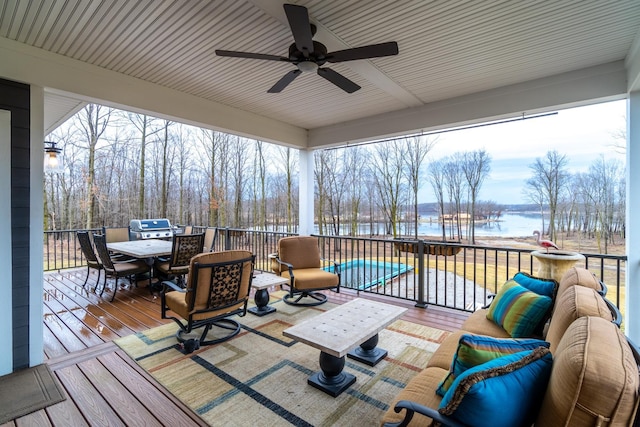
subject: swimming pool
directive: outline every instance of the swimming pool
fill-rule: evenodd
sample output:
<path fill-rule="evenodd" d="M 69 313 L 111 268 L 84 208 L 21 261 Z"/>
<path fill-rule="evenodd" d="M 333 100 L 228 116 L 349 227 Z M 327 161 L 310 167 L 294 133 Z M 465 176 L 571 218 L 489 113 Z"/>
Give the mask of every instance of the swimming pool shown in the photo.
<path fill-rule="evenodd" d="M 341 278 L 341 286 L 362 290 L 367 289 L 373 286 L 383 284 L 388 280 L 413 269 L 413 267 L 405 264 L 399 263 L 380 262 L 369 260 L 353 260 L 340 264 Z M 327 270 L 332 271 L 333 267 L 328 267 Z"/>

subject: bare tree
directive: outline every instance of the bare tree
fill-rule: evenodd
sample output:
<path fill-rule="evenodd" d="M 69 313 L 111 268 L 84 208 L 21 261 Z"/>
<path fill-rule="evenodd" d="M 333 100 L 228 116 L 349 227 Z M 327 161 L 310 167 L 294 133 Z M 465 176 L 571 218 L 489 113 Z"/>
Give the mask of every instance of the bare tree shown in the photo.
<path fill-rule="evenodd" d="M 350 234 L 356 237 L 359 233 L 359 229 L 361 206 L 363 198 L 364 190 L 362 183 L 367 178 L 368 168 L 365 166 L 368 164 L 369 152 L 361 147 L 352 147 L 345 150 L 345 158 L 346 174 L 345 178 L 348 188 L 348 199 L 347 201 L 350 205 Z"/>
<path fill-rule="evenodd" d="M 84 142 L 88 151 L 88 159 L 86 185 L 87 192 L 85 204 L 87 214 L 85 228 L 92 228 L 96 225 L 94 221 L 94 215 L 96 211 L 97 201 L 96 193 L 97 189 L 95 185 L 96 177 L 95 163 L 96 151 L 98 147 L 98 142 L 108 128 L 113 110 L 109 108 L 94 104 L 89 104 L 79 112 L 75 122 L 84 137 Z"/>
<path fill-rule="evenodd" d="M 267 177 L 265 152 L 266 148 L 265 143 L 255 140 L 256 155 L 254 157 L 254 178 L 254 210 L 256 213 L 256 224 L 266 230 L 267 230 L 266 206 L 266 181 Z"/>
<path fill-rule="evenodd" d="M 284 172 L 285 183 L 286 187 L 286 222 L 287 232 L 293 232 L 293 207 L 294 197 L 293 193 L 294 183 L 294 171 L 297 164 L 297 160 L 291 148 L 287 147 L 278 147 L 277 151 L 281 159 L 280 170 Z"/>
<path fill-rule="evenodd" d="M 620 163 L 616 160 L 605 161 L 604 157 L 601 156 L 591 164 L 588 172 L 589 184 L 585 192 L 589 199 L 588 200 L 595 210 L 596 225 L 595 229 L 599 252 L 608 253 L 608 244 L 613 242 L 613 234 L 612 232 L 616 207 L 616 202 L 615 198 L 618 193 L 616 188 L 619 184 L 621 180 L 621 168 Z"/>
<path fill-rule="evenodd" d="M 137 217 L 146 217 L 145 212 L 145 189 L 146 157 L 146 149 L 148 142 L 148 138 L 153 134 L 157 133 L 160 129 L 153 129 L 152 125 L 155 119 L 144 114 L 127 113 L 127 117 L 130 123 L 136 128 L 139 133 L 140 147 L 139 156 L 139 183 L 138 208 Z"/>
<path fill-rule="evenodd" d="M 431 163 L 429 169 L 429 181 L 434 192 L 438 207 L 440 222 L 442 226 L 442 240 L 446 241 L 445 220 L 444 222 L 445 214 L 445 170 L 446 164 L 442 159 Z"/>
<path fill-rule="evenodd" d="M 406 156 L 405 155 L 406 166 L 405 173 L 412 196 L 413 200 L 414 233 L 414 237 L 417 238 L 418 234 L 419 217 L 418 212 L 418 193 L 421 187 L 423 171 L 422 167 L 427 155 L 436 143 L 437 139 L 431 140 L 427 137 L 413 137 L 404 139 Z"/>
<path fill-rule="evenodd" d="M 463 157 L 462 153 L 454 153 L 453 155 L 446 158 L 444 169 L 444 176 L 450 203 L 450 222 L 452 229 L 455 222 L 457 239 L 459 241 L 462 237 L 461 221 L 462 205 L 462 199 L 465 188 L 465 180 L 462 168 Z"/>
<path fill-rule="evenodd" d="M 463 153 L 462 170 L 466 179 L 467 187 L 469 191 L 471 205 L 470 218 L 471 222 L 470 229 L 470 240 L 471 244 L 475 244 L 475 228 L 476 202 L 478 195 L 484 181 L 490 172 L 490 168 L 491 158 L 484 149 Z"/>
<path fill-rule="evenodd" d="M 532 177 L 527 181 L 526 186 L 536 192 L 540 192 L 549 209 L 549 225 L 548 234 L 552 240 L 556 238 L 556 217 L 558 206 L 558 202 L 562 192 L 569 183 L 570 176 L 567 170 L 568 161 L 566 155 L 560 155 L 557 151 L 553 150 L 546 153 L 545 158 L 537 158 L 534 163 L 529 166 L 532 171 Z"/>
<path fill-rule="evenodd" d="M 402 196 L 404 188 L 404 176 L 403 169 L 405 165 L 404 159 L 405 153 L 403 149 L 403 144 L 397 140 L 393 140 L 380 143 L 375 146 L 375 154 L 372 159 L 373 175 L 375 178 L 379 201 L 388 223 L 388 227 L 387 234 L 391 234 L 394 238 L 398 237 L 399 210 L 402 203 Z"/>
<path fill-rule="evenodd" d="M 314 152 L 314 173 L 316 194 L 315 200 L 316 218 L 317 216 L 319 234 L 324 234 L 326 225 L 325 216 L 325 208 L 327 196 L 327 183 L 325 178 L 327 174 L 327 166 L 329 162 L 328 157 L 330 157 L 330 152 L 327 150 L 319 150 Z"/>

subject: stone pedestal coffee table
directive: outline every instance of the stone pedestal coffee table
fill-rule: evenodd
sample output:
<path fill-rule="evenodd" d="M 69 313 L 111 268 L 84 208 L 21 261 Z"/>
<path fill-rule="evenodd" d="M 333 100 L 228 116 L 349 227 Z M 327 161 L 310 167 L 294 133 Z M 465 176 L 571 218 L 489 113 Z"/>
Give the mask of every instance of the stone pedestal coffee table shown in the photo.
<path fill-rule="evenodd" d="M 336 397 L 354 383 L 356 379 L 354 375 L 343 372 L 346 355 L 373 366 L 385 357 L 388 352 L 377 347 L 378 337 L 378 332 L 403 315 L 407 309 L 383 303 L 362 299 L 355 299 L 294 326 L 283 331 L 284 336 L 291 338 L 320 350 L 319 362 L 321 371 L 313 374 L 308 380 L 308 384 L 323 391 L 332 396 Z"/>
<path fill-rule="evenodd" d="M 268 305 L 269 301 L 269 297 L 268 288 L 289 283 L 288 279 L 279 276 L 271 273 L 259 272 L 255 272 L 253 277 L 251 286 L 256 290 L 254 297 L 255 307 L 248 308 L 248 312 L 258 316 L 262 316 L 276 311 L 275 307 Z"/>

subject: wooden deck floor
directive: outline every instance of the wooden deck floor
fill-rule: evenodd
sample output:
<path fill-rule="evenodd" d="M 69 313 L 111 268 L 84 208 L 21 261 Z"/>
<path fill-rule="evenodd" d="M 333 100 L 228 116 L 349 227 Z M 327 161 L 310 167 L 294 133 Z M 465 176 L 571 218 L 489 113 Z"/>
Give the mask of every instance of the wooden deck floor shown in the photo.
<path fill-rule="evenodd" d="M 112 294 L 107 290 L 102 298 L 92 292 L 96 276 L 93 272 L 85 290 L 81 289 L 87 270 L 81 269 L 54 273 L 46 273 L 44 279 L 43 317 L 44 323 L 44 358 L 65 389 L 68 397 L 65 401 L 2 425 L 7 426 L 94 426 L 143 425 L 192 426 L 207 425 L 195 414 L 170 394 L 113 343 L 114 339 L 161 325 L 170 321 L 160 319 L 159 298 L 143 287 L 118 290 L 114 302 L 108 302 Z M 379 300 L 409 308 L 405 320 L 449 331 L 457 330 L 468 315 L 462 312 L 434 307 L 426 309 L 415 308 L 411 302 L 343 290 L 339 294 L 328 292 L 331 302 L 344 303 L 358 296 Z"/>

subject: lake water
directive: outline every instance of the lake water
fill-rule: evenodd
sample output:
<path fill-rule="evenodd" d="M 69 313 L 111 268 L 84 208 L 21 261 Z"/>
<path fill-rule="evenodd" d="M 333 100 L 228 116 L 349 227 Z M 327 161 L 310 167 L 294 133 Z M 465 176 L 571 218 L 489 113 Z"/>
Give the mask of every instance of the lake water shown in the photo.
<path fill-rule="evenodd" d="M 532 236 L 533 231 L 542 229 L 542 214 L 527 213 L 517 214 L 504 214 L 498 222 L 482 223 L 476 224 L 475 233 L 476 236 L 522 237 L 528 237 Z M 418 230 L 420 235 L 432 235 L 439 236 L 441 233 L 441 225 L 436 222 L 430 223 L 421 223 Z M 549 223 L 545 217 L 545 226 Z M 467 232 L 463 227 L 463 234 Z"/>
<path fill-rule="evenodd" d="M 476 237 L 488 236 L 497 237 L 531 237 L 534 230 L 542 230 L 542 215 L 534 213 L 511 213 L 502 215 L 498 222 L 482 223 L 476 223 Z M 434 236 L 438 238 L 441 236 L 441 226 L 434 217 L 432 222 L 424 221 L 419 224 L 418 233 L 422 236 Z M 401 224 L 399 232 L 402 235 L 413 235 L 413 224 Z M 373 235 L 384 235 L 385 232 L 383 224 L 374 224 Z M 370 234 L 370 224 L 361 224 L 359 228 L 361 236 L 366 236 Z M 462 234 L 466 236 L 466 230 L 463 226 Z M 345 236 L 348 232 L 345 226 L 343 230 Z M 447 225 L 446 232 L 449 237 L 449 226 Z M 545 219 L 546 226 L 548 219 Z M 318 232 L 316 225 L 316 233 Z"/>

